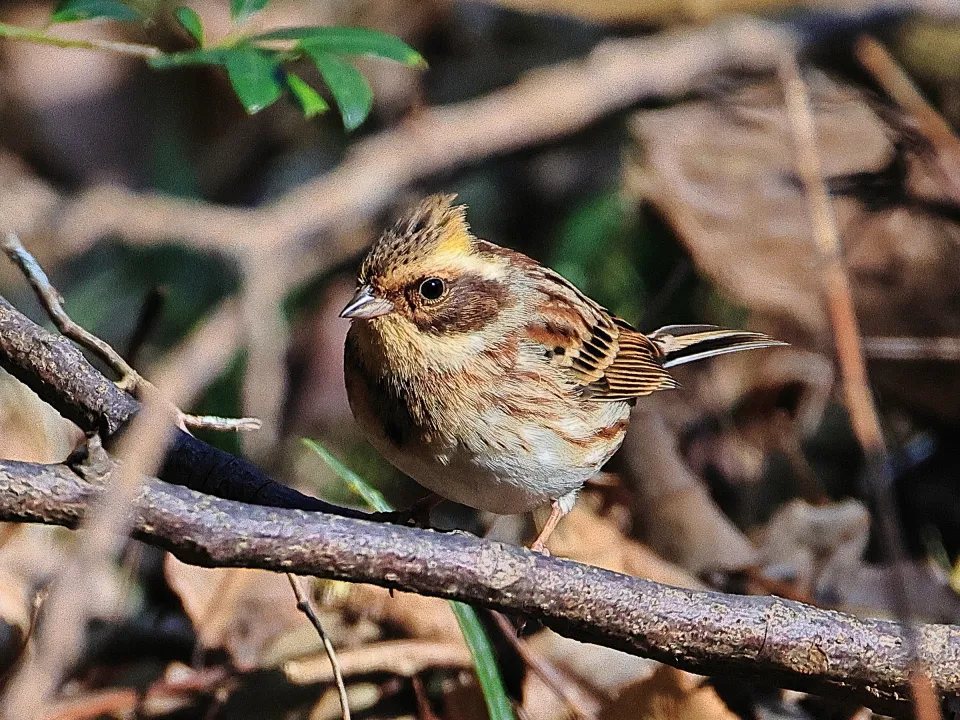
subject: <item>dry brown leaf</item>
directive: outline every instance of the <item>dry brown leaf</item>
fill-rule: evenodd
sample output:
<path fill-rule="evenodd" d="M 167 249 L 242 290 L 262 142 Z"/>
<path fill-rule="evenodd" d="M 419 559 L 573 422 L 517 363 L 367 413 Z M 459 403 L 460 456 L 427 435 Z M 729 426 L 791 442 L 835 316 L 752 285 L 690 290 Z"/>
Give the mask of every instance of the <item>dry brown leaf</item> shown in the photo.
<path fill-rule="evenodd" d="M 50 463 L 62 461 L 67 457 L 82 436 L 77 428 L 40 399 L 33 391 L 5 371 L 0 368 L 0 458 L 29 462 Z"/>
<path fill-rule="evenodd" d="M 585 685 L 605 697 L 614 697 L 626 686 L 649 677 L 661 663 L 602 646 L 585 643 L 565 637 L 546 629 L 527 639 L 531 648 L 558 668 L 581 681 Z"/>
<path fill-rule="evenodd" d="M 635 511 L 641 523 L 643 538 L 656 553 L 694 574 L 718 570 L 739 570 L 756 565 L 757 552 L 750 542 L 717 507 L 703 483 L 691 470 L 679 452 L 676 436 L 670 431 L 652 403 L 639 403 L 636 408 L 621 452 L 626 462 L 624 476 L 636 489 Z"/>
<path fill-rule="evenodd" d="M 849 499 L 823 506 L 813 506 L 801 500 L 794 500 L 780 507 L 756 537 L 757 545 L 762 554 L 765 573 L 775 579 L 788 579 L 796 582 L 804 593 L 821 598 L 845 601 L 863 566 L 863 554 L 869 541 L 870 515 L 866 507 L 856 500 Z"/>
<path fill-rule="evenodd" d="M 712 687 L 705 685 L 705 678 L 662 665 L 651 677 L 627 688 L 605 710 L 601 716 L 607 720 L 736 720 L 737 716 L 728 709 Z"/>
<path fill-rule="evenodd" d="M 751 86 L 719 99 L 705 100 L 636 115 L 632 129 L 642 149 L 642 161 L 628 172 L 628 189 L 655 204 L 677 231 L 699 269 L 728 295 L 791 332 L 790 340 L 807 342 L 817 350 L 829 350 L 832 340 L 821 298 L 820 262 L 812 237 L 807 203 L 794 178 L 792 139 L 785 118 L 780 84 L 774 81 Z M 834 203 L 863 334 L 927 337 L 960 337 L 960 274 L 960 226 L 930 212 L 901 206 L 871 212 L 852 197 L 837 197 Z M 818 131 L 818 148 L 827 177 L 881 169 L 891 162 L 898 131 L 880 118 L 860 93 L 812 72 L 808 78 Z M 873 376 L 888 395 L 913 408 L 952 418 L 960 417 L 960 377 L 952 364 L 927 363 L 919 374 L 916 363 L 876 362 L 871 365 Z M 911 157 L 907 180 L 912 188 L 928 188 L 937 175 L 922 156 Z"/>
<path fill-rule="evenodd" d="M 584 497 L 563 520 L 551 537 L 548 545 L 552 554 L 610 570 L 648 579 L 678 587 L 699 588 L 704 587 L 698 580 L 681 568 L 662 559 L 644 545 L 625 536 L 609 518 L 599 515 Z"/>
<path fill-rule="evenodd" d="M 273 663 L 279 659 L 271 649 L 283 633 L 307 626 L 306 618 L 296 608 L 296 602 L 285 576 L 265 571 L 244 569 L 202 568 L 183 563 L 168 554 L 164 563 L 167 581 L 180 598 L 195 628 L 199 642 L 205 648 L 225 648 L 236 666 L 244 670 L 261 668 L 268 659 Z M 316 632 L 301 634 L 305 644 L 298 653 L 292 649 L 290 654 L 305 654 L 316 650 Z"/>
<path fill-rule="evenodd" d="M 446 600 L 397 591 L 392 594 L 386 589 L 371 585 L 359 584 L 350 586 L 350 591 L 332 602 L 346 614 L 361 617 L 392 628 L 406 636 L 453 644 L 463 644 L 463 638 L 457 622 Z"/>
<path fill-rule="evenodd" d="M 542 720 L 576 720 L 576 716 L 572 712 L 571 708 L 559 697 L 557 693 L 544 683 L 542 679 L 533 672 L 528 672 L 524 678 L 522 693 L 523 700 L 522 709 L 526 717 Z"/>

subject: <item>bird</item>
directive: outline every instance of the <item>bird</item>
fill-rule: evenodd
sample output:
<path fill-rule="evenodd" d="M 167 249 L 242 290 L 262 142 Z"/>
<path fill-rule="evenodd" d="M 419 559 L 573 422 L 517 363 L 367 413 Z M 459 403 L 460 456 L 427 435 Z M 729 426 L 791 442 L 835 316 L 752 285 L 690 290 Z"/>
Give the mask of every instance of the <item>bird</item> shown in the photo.
<path fill-rule="evenodd" d="M 678 387 L 668 368 L 732 352 L 765 348 L 787 344 L 761 333 L 699 325 L 670 325 L 645 335 L 601 306 L 560 275 L 524 254 L 476 237 L 468 225 L 465 206 L 455 204 L 456 194 L 432 195 L 411 206 L 375 242 L 361 262 L 356 291 L 339 316 L 350 320 L 344 348 L 344 374 L 349 406 L 363 434 L 390 463 L 437 496 L 503 516 L 531 511 L 545 521 L 530 548 L 541 553 L 558 522 L 574 505 L 579 489 L 610 459 L 623 442 L 634 403 L 645 395 Z"/>

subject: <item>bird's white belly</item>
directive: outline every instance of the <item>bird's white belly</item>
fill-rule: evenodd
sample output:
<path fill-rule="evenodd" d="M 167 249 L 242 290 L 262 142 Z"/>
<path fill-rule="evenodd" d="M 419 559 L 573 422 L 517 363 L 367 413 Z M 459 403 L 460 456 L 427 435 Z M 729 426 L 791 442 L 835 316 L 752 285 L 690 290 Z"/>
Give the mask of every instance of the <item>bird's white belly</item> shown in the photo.
<path fill-rule="evenodd" d="M 373 427 L 365 428 L 372 443 L 392 464 L 426 488 L 443 497 L 465 505 L 499 514 L 515 514 L 529 511 L 575 491 L 591 478 L 618 448 L 620 441 L 597 448 L 593 454 L 572 454 L 573 449 L 551 431 L 538 424 L 509 424 L 513 434 L 504 433 L 505 425 L 490 423 L 483 426 L 482 432 L 465 431 L 458 439 L 424 453 L 422 448 L 406 450 L 397 447 Z M 607 406 L 613 416 L 624 416 L 629 412 L 625 409 L 618 410 L 611 405 Z"/>

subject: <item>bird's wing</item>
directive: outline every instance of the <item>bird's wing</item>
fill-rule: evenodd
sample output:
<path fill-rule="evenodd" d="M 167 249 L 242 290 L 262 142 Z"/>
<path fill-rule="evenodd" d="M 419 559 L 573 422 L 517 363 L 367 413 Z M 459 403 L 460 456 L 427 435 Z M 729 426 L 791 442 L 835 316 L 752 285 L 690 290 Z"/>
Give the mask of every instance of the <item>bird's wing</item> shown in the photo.
<path fill-rule="evenodd" d="M 626 401 L 663 389 L 676 387 L 677 383 L 662 366 L 662 354 L 657 345 L 624 321 L 612 315 L 555 272 L 541 267 L 541 281 L 537 285 L 543 299 L 527 329 L 528 337 L 542 346 L 551 364 L 564 368 L 586 398 L 605 401 Z"/>

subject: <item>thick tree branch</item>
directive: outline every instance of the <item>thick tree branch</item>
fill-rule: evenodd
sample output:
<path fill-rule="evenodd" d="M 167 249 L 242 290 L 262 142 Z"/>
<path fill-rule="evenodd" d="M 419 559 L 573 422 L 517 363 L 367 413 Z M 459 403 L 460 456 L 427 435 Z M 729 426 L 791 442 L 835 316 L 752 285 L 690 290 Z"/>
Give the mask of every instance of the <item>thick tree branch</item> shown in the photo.
<path fill-rule="evenodd" d="M 107 440 L 111 440 L 141 408 L 140 402 L 102 375 L 67 338 L 49 332 L 24 316 L 0 296 L 0 366 L 22 381 L 63 415 L 88 433 L 99 433 Z M 342 508 L 298 492 L 275 481 L 251 463 L 215 448 L 182 431 L 175 431 L 159 476 L 164 480 L 225 498 L 261 505 L 338 513 L 354 517 L 377 517 L 353 509 Z"/>
<path fill-rule="evenodd" d="M 540 619 L 563 635 L 649 657 L 698 673 L 746 676 L 785 687 L 856 700 L 887 713 L 908 711 L 909 658 L 902 626 L 895 622 L 860 618 L 773 597 L 739 596 L 679 589 L 461 534 L 445 534 L 315 513 L 271 509 L 223 500 L 151 479 L 138 498 L 133 531 L 140 539 L 164 547 L 186 562 L 211 567 L 249 567 L 375 584 L 472 603 Z M 0 461 L 0 519 L 74 526 L 99 490 L 64 467 Z M 919 653 L 941 694 L 960 694 L 960 627 L 928 624 L 919 628 Z"/>
<path fill-rule="evenodd" d="M 81 352 L 65 337 L 47 332 L 20 313 L 0 296 L 0 365 L 32 389 L 43 399 L 86 432 L 102 432 L 106 435 L 114 435 L 139 409 L 139 402 L 119 388 L 88 363 Z"/>

